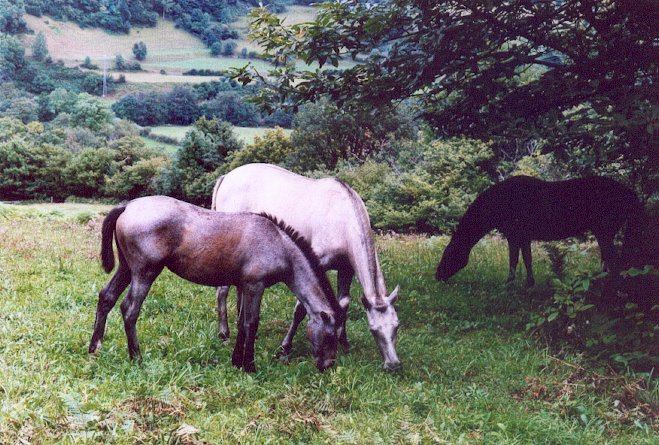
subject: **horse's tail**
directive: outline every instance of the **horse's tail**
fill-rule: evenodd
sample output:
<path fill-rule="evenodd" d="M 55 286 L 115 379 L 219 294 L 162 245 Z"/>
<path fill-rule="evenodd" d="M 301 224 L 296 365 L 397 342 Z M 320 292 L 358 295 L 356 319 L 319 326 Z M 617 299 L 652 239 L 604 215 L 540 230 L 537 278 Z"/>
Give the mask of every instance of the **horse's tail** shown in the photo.
<path fill-rule="evenodd" d="M 110 211 L 103 221 L 102 226 L 102 244 L 101 252 L 102 266 L 106 273 L 110 273 L 114 267 L 114 254 L 112 244 L 116 223 L 119 217 L 126 209 L 126 204 L 115 208 Z"/>
<path fill-rule="evenodd" d="M 642 266 L 650 258 L 645 258 L 644 237 L 647 233 L 647 229 L 649 221 L 649 217 L 642 204 L 634 194 L 634 200 L 628 211 L 626 226 L 624 234 L 622 253 L 622 258 L 624 266 Z"/>
<path fill-rule="evenodd" d="M 219 191 L 219 188 L 224 178 L 224 174 L 223 176 L 220 176 L 215 185 L 213 190 L 212 199 L 211 210 L 217 210 L 216 206 L 217 204 L 217 195 Z"/>

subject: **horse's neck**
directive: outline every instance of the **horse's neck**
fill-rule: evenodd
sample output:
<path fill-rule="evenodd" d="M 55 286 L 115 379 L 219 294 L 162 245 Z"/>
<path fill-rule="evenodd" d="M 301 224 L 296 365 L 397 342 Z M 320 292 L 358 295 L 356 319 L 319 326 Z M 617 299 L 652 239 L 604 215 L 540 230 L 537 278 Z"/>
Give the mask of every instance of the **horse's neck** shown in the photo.
<path fill-rule="evenodd" d="M 386 286 L 373 240 L 370 231 L 370 227 L 363 225 L 357 230 L 353 230 L 349 232 L 350 246 L 350 262 L 356 276 L 359 281 L 365 296 L 370 302 L 377 298 L 386 296 Z"/>
<path fill-rule="evenodd" d="M 335 309 L 324 292 L 322 284 L 315 273 L 305 260 L 295 262 L 290 274 L 287 274 L 289 279 L 286 283 L 296 296 L 296 297 L 304 307 L 309 316 L 313 318 L 321 312 L 336 313 Z"/>
<path fill-rule="evenodd" d="M 470 207 L 461 220 L 452 239 L 460 244 L 464 248 L 470 250 L 485 235 L 494 228 L 494 222 L 482 215 L 483 210 L 485 209 L 473 207 L 475 206 L 479 206 L 479 203 L 475 203 Z"/>

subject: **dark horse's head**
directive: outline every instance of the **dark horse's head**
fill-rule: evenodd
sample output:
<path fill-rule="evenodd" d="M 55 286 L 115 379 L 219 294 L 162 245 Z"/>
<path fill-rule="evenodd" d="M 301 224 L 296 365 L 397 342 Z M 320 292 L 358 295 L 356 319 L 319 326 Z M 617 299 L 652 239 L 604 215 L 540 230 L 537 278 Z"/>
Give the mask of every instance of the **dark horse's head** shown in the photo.
<path fill-rule="evenodd" d="M 320 312 L 320 316 L 310 318 L 307 327 L 307 336 L 312 345 L 317 368 L 322 372 L 333 365 L 336 359 L 337 343 L 337 325 L 335 317 L 325 312 Z"/>
<path fill-rule="evenodd" d="M 455 243 L 453 238 L 446 248 L 441 259 L 436 271 L 435 278 L 439 281 L 446 281 L 456 273 L 468 264 L 470 250 L 463 247 L 460 243 L 456 242 Z"/>

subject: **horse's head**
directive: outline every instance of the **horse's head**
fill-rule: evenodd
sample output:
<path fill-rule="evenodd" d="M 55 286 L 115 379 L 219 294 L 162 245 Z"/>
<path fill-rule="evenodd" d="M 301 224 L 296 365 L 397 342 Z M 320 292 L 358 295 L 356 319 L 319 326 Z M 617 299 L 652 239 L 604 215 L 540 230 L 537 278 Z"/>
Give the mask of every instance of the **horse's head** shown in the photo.
<path fill-rule="evenodd" d="M 456 273 L 468 264 L 469 256 L 469 249 L 464 249 L 457 243 L 451 241 L 446 248 L 438 265 L 435 277 L 437 281 L 446 281 Z"/>
<path fill-rule="evenodd" d="M 399 293 L 399 286 L 396 286 L 393 292 L 388 296 L 374 302 L 369 301 L 365 296 L 362 296 L 362 302 L 367 311 L 367 316 L 369 328 L 373 335 L 384 359 L 384 366 L 386 370 L 397 371 L 400 369 L 400 364 L 396 350 L 396 339 L 399 322 L 396 311 L 393 305 L 398 297 Z"/>
<path fill-rule="evenodd" d="M 307 335 L 312 345 L 317 368 L 322 372 L 333 365 L 336 359 L 337 343 L 337 325 L 335 316 L 325 312 L 320 312 L 320 316 L 316 317 L 310 317 L 307 327 Z"/>

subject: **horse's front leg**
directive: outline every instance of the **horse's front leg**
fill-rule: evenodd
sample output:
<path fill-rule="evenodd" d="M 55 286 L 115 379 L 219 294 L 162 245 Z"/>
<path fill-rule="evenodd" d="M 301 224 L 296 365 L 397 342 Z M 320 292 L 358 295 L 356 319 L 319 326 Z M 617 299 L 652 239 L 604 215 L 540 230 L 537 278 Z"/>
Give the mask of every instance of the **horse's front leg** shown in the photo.
<path fill-rule="evenodd" d="M 256 372 L 254 357 L 255 353 L 255 341 L 259 323 L 261 299 L 265 288 L 262 283 L 251 283 L 244 286 L 241 293 L 242 304 L 240 314 L 243 324 L 242 328 L 244 335 L 244 345 L 242 361 L 242 367 L 245 372 Z"/>
<path fill-rule="evenodd" d="M 105 287 L 101 290 L 99 294 L 93 333 L 90 342 L 88 352 L 93 353 L 97 352 L 101 346 L 104 335 L 107 318 L 108 314 L 115 305 L 120 295 L 130 283 L 131 279 L 130 271 L 126 265 L 121 263 L 115 274 Z"/>
<path fill-rule="evenodd" d="M 147 295 L 154 280 L 161 271 L 154 273 L 150 273 L 145 276 L 133 276 L 129 292 L 125 299 L 121 302 L 121 308 L 128 345 L 130 359 L 141 360 L 141 354 L 136 333 L 136 322 L 140 312 L 143 303 Z"/>
<path fill-rule="evenodd" d="M 217 304 L 218 328 L 218 335 L 221 340 L 226 343 L 230 337 L 230 333 L 228 325 L 227 310 L 227 306 L 226 302 L 230 287 L 228 286 L 222 286 L 217 288 L 216 294 Z"/>
<path fill-rule="evenodd" d="M 511 283 L 515 281 L 516 270 L 518 262 L 519 257 L 520 243 L 514 240 L 508 239 L 509 253 L 509 273 L 507 279 L 507 283 Z"/>
<path fill-rule="evenodd" d="M 347 351 L 350 347 L 347 337 L 346 325 L 349 301 L 350 301 L 350 288 L 354 272 L 351 267 L 345 267 L 338 270 L 337 280 L 338 296 L 339 303 L 342 308 L 346 308 L 341 317 L 341 321 L 337 330 L 339 344 Z"/>
<path fill-rule="evenodd" d="M 526 287 L 530 287 L 534 286 L 535 282 L 534 277 L 532 266 L 532 262 L 531 241 L 524 241 L 521 245 L 522 256 L 525 266 L 527 272 L 526 283 L 525 282 Z"/>
<path fill-rule="evenodd" d="M 280 346 L 280 350 L 278 354 L 279 358 L 286 359 L 290 353 L 292 349 L 292 342 L 296 332 L 299 325 L 303 320 L 306 315 L 306 311 L 303 305 L 297 300 L 296 303 L 293 315 L 293 319 L 285 336 Z"/>

